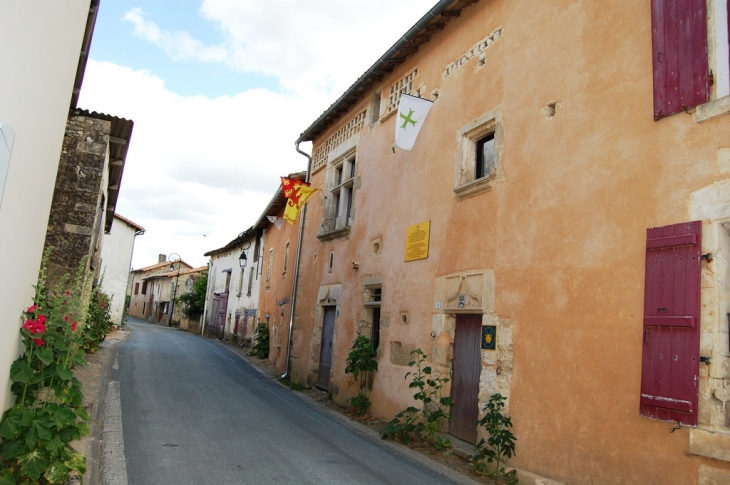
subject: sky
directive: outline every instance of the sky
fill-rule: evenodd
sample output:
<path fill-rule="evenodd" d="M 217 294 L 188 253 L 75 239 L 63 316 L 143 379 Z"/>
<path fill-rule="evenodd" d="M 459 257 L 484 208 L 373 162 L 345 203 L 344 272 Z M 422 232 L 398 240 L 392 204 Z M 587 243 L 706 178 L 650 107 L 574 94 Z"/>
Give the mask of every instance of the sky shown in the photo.
<path fill-rule="evenodd" d="M 435 4 L 435 0 L 146 0 L 101 0 L 78 107 L 135 121 L 127 157 L 116 212 L 146 228 L 146 233 L 136 238 L 132 266 L 138 268 L 157 263 L 158 254 L 176 254 L 193 266 L 206 265 L 204 253 L 222 247 L 256 222 L 279 186 L 281 176 L 306 170 L 307 159 L 295 151 L 294 141 L 309 126 L 392 45 Z M 300 148 L 311 154 L 311 144 L 305 142 Z"/>

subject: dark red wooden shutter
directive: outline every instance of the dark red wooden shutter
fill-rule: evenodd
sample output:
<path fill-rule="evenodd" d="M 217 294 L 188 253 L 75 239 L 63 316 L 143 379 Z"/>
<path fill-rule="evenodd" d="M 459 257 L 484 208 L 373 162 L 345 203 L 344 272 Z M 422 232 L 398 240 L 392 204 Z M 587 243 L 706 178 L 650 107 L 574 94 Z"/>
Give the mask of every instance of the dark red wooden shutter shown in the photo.
<path fill-rule="evenodd" d="M 697 425 L 697 415 L 699 366 L 701 243 L 701 221 L 647 229 L 642 371 L 640 405 L 640 414 L 647 417 L 668 421 L 677 421 L 686 425 Z"/>
<path fill-rule="evenodd" d="M 654 116 L 655 120 L 692 108 L 709 100 L 709 86 L 707 46 L 707 23 L 706 0 L 652 0 L 653 73 L 654 77 Z"/>

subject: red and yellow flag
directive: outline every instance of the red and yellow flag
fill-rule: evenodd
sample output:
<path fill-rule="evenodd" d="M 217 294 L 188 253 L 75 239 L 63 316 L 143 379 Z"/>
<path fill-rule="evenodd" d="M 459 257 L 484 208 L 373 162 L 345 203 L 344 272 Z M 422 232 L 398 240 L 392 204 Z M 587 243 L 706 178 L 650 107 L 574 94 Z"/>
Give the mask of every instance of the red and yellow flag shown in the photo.
<path fill-rule="evenodd" d="M 294 226 L 301 209 L 304 205 L 318 189 L 311 187 L 309 183 L 299 180 L 295 180 L 284 177 L 281 177 L 281 185 L 284 196 L 288 199 L 285 211 L 282 218 Z"/>

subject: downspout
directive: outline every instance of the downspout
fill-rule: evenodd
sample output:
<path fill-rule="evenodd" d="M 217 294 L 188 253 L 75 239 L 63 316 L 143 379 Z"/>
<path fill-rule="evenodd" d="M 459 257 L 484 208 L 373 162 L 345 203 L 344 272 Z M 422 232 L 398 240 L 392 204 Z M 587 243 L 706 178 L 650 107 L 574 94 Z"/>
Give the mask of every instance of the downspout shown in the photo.
<path fill-rule="evenodd" d="M 201 336 L 204 336 L 206 318 L 208 309 L 208 305 L 210 292 L 211 278 L 211 274 L 212 260 L 207 261 L 208 274 L 208 278 L 206 290 L 206 297 L 204 303 L 204 309 L 201 324 Z"/>
<path fill-rule="evenodd" d="M 299 222 L 299 227 L 296 256 L 295 261 L 295 268 L 293 281 L 292 298 L 288 337 L 287 342 L 286 365 L 285 373 L 280 377 L 283 379 L 289 378 L 290 368 L 290 360 L 294 317 L 297 300 L 297 292 L 299 273 L 300 259 L 302 247 L 302 242 L 304 230 L 304 225 L 307 209 L 306 203 L 302 210 Z M 310 175 L 312 160 L 311 156 L 299 149 L 300 139 L 295 144 L 295 150 L 307 158 L 308 162 L 305 180 L 308 183 L 310 179 Z"/>

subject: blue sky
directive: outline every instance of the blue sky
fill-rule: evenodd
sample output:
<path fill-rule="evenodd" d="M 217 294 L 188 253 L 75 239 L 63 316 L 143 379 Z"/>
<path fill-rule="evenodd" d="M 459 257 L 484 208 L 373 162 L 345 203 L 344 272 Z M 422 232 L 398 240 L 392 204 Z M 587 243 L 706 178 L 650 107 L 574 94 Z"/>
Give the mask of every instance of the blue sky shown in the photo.
<path fill-rule="evenodd" d="M 116 212 L 147 228 L 146 234 L 136 239 L 133 268 L 155 264 L 158 254 L 179 253 L 185 261 L 197 266 L 205 265 L 204 253 L 224 245 L 255 223 L 281 183 L 279 177 L 306 169 L 306 158 L 294 151 L 294 140 L 340 95 L 396 41 L 435 4 L 435 0 L 266 0 L 157 0 L 142 2 L 134 0 L 102 0 L 78 106 L 135 121 Z"/>
<path fill-rule="evenodd" d="M 109 61 L 138 70 L 144 69 L 165 80 L 168 89 L 183 96 L 202 95 L 212 98 L 224 95 L 232 96 L 240 92 L 255 88 L 263 88 L 273 91 L 280 91 L 280 86 L 276 77 L 253 72 L 245 73 L 233 71 L 225 66 L 205 64 L 200 62 L 172 60 L 162 49 L 151 46 L 148 42 L 133 34 L 133 25 L 124 19 L 125 14 L 135 8 L 142 8 L 146 18 L 169 30 L 194 33 L 194 37 L 207 44 L 220 44 L 225 40 L 218 25 L 201 17 L 198 11 L 201 2 L 189 0 L 158 0 L 143 3 L 136 0 L 106 0 L 101 4 L 91 51 L 91 58 L 100 61 Z"/>

